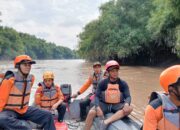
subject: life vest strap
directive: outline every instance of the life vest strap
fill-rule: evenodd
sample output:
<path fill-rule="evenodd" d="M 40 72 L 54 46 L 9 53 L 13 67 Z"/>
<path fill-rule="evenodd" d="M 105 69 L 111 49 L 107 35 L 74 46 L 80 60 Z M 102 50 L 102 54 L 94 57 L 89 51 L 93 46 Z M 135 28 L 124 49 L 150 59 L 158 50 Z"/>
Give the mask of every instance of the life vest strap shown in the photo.
<path fill-rule="evenodd" d="M 53 106 L 40 106 L 43 108 L 51 108 Z"/>
<path fill-rule="evenodd" d="M 165 110 L 167 109 L 162 110 L 165 112 L 174 113 L 179 113 L 180 112 L 180 108 L 172 110 Z"/>
<path fill-rule="evenodd" d="M 10 106 L 15 107 L 19 106 L 20 108 L 22 105 L 22 104 L 6 104 L 6 106 Z M 26 102 L 25 104 L 24 102 L 23 106 L 25 106 L 29 104 L 29 102 Z"/>
<path fill-rule="evenodd" d="M 43 89 L 43 93 L 46 92 L 58 91 L 54 88 L 52 89 Z"/>
<path fill-rule="evenodd" d="M 22 81 L 18 80 L 15 80 L 15 82 L 31 82 L 31 80 L 20 80 Z"/>
<path fill-rule="evenodd" d="M 29 93 L 25 93 L 24 95 L 22 94 L 11 94 L 8 96 L 13 96 L 17 97 L 28 96 L 31 94 Z"/>
<path fill-rule="evenodd" d="M 58 97 L 50 99 L 48 99 L 44 100 L 46 99 L 41 99 L 41 101 L 50 101 L 58 99 Z"/>

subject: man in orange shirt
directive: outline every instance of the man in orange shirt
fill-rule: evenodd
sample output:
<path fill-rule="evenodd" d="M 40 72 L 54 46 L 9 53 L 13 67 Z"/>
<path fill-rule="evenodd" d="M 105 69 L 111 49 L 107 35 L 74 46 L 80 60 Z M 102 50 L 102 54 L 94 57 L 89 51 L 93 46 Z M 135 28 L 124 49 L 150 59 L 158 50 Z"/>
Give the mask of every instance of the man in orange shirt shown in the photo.
<path fill-rule="evenodd" d="M 58 121 L 61 122 L 62 122 L 66 111 L 66 105 L 67 104 L 63 103 L 64 97 L 60 89 L 60 87 L 54 84 L 54 76 L 53 72 L 49 71 L 45 71 L 43 75 L 43 82 L 39 83 L 39 86 L 36 92 L 35 97 L 35 101 L 36 105 L 40 106 L 40 108 L 50 111 L 53 111 L 57 109 L 58 113 Z"/>
<path fill-rule="evenodd" d="M 84 84 L 82 86 L 77 93 L 78 94 L 73 94 L 72 98 L 73 97 L 75 98 L 79 95 L 85 92 L 91 85 L 91 84 L 93 85 L 92 92 L 93 93 L 88 94 L 80 103 L 80 116 L 82 121 L 84 121 L 86 118 L 87 113 L 86 112 L 87 107 L 90 106 L 91 101 L 90 96 L 91 98 L 92 94 L 93 96 L 97 88 L 97 86 L 100 80 L 104 78 L 105 77 L 105 73 L 102 72 L 104 71 L 102 71 L 100 62 L 95 62 L 93 65 L 93 70 L 94 70 L 93 74 L 91 74 Z"/>
<path fill-rule="evenodd" d="M 180 130 L 180 65 L 177 65 L 170 67 L 163 71 L 160 76 L 160 83 L 165 92 L 165 94 L 158 94 L 157 98 L 155 100 L 151 101 L 149 105 L 147 107 L 145 112 L 145 116 L 143 130 Z"/>
<path fill-rule="evenodd" d="M 31 126 L 23 120 L 29 120 L 35 123 L 40 124 L 44 127 L 44 130 L 55 130 L 54 122 L 51 113 L 34 107 L 28 106 L 31 90 L 32 87 L 34 82 L 34 76 L 30 74 L 29 74 L 31 69 L 31 65 L 36 63 L 29 56 L 25 55 L 20 55 L 15 58 L 14 63 L 14 67 L 18 69 L 18 71 L 17 72 L 7 71 L 3 80 L 0 87 L 0 127 L 7 130 L 31 130 Z"/>

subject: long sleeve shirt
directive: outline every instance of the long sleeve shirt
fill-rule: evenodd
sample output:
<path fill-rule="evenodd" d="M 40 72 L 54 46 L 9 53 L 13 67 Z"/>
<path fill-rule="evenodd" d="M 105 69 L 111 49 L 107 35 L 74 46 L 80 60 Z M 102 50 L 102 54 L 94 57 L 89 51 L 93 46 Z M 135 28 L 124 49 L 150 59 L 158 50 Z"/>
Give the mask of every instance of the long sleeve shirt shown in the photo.
<path fill-rule="evenodd" d="M 107 78 L 105 79 L 104 79 L 99 83 L 96 91 L 95 104 L 97 106 L 99 105 L 99 101 L 101 101 L 102 97 L 102 92 L 104 92 L 107 88 L 109 83 L 112 84 L 119 84 L 119 89 L 122 95 L 121 96 L 123 99 L 120 101 L 130 104 L 131 102 L 131 98 L 129 90 L 129 88 L 126 82 L 118 78 L 117 81 L 113 82 L 109 80 L 111 79 Z"/>

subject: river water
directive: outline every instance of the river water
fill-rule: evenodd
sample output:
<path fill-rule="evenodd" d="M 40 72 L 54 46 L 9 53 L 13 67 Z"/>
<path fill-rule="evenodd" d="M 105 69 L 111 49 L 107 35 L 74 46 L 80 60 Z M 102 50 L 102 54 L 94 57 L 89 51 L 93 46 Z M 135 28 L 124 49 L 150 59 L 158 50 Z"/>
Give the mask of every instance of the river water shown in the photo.
<path fill-rule="evenodd" d="M 132 115 L 141 120 L 143 120 L 144 111 L 146 106 L 148 102 L 148 97 L 152 91 L 161 91 L 162 89 L 160 88 L 159 81 L 159 76 L 163 69 L 163 68 L 148 67 L 138 66 L 122 66 L 120 69 L 119 76 L 128 83 L 130 90 L 130 91 L 132 98 L 132 104 L 134 108 Z M 33 101 L 34 93 L 37 87 L 38 82 L 42 82 L 42 75 L 44 71 L 49 70 L 54 72 L 55 74 L 55 83 L 60 85 L 66 83 L 71 84 L 73 92 L 74 93 L 78 91 L 78 90 L 88 77 L 91 72 L 92 74 L 92 63 L 86 62 L 84 61 L 86 60 L 36 60 L 37 64 L 33 65 L 31 73 L 35 75 L 35 83 L 32 90 L 31 99 L 31 104 Z M 4 72 L 8 69 L 13 70 L 13 66 L 12 61 L 1 61 L 0 64 L 0 72 Z M 78 97 L 78 98 L 82 98 L 88 94 L 91 90 L 91 88 L 85 92 L 85 93 Z"/>

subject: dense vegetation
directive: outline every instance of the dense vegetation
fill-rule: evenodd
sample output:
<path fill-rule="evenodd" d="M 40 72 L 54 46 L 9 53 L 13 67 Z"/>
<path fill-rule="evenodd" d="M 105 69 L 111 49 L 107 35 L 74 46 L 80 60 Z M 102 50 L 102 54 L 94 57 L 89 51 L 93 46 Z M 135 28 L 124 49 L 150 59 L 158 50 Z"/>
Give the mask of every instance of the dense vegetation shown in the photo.
<path fill-rule="evenodd" d="M 0 59 L 12 59 L 17 55 L 22 54 L 26 54 L 32 56 L 33 58 L 40 59 L 66 59 L 75 58 L 75 52 L 70 49 L 66 47 L 58 46 L 57 46 L 53 43 L 47 43 L 45 40 L 37 38 L 35 36 L 23 33 L 20 33 L 15 30 L 11 28 L 5 27 L 0 26 Z"/>
<path fill-rule="evenodd" d="M 97 20 L 92 21 L 85 26 L 83 31 L 79 35 L 80 42 L 79 43 L 78 53 L 84 58 L 88 60 L 94 61 L 96 60 L 105 61 L 109 59 L 115 59 L 125 64 L 141 64 L 145 65 L 154 64 L 158 64 L 164 62 L 178 60 L 180 55 L 180 0 L 111 0 L 100 7 L 101 14 Z"/>

